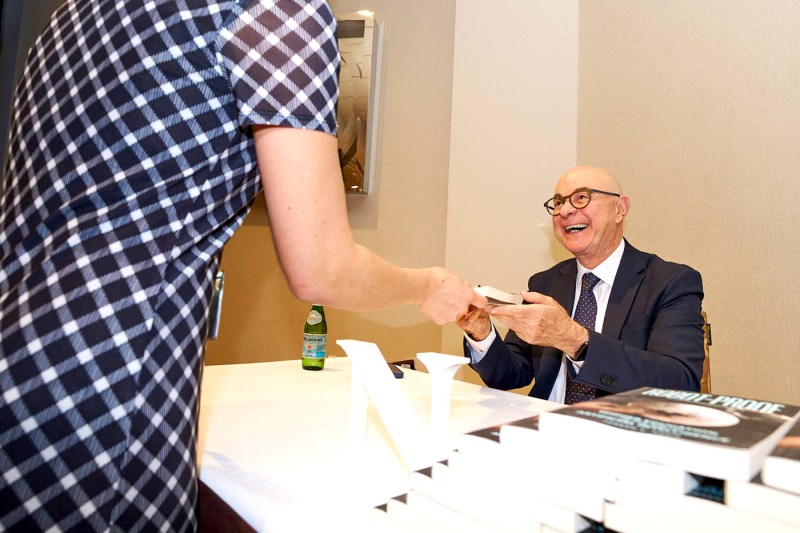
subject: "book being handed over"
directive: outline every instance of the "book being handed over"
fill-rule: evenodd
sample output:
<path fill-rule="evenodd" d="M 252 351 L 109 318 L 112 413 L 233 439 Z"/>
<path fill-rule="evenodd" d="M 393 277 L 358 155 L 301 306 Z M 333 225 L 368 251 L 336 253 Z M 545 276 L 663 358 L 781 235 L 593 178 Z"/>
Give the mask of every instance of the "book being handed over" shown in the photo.
<path fill-rule="evenodd" d="M 523 303 L 523 299 L 520 293 L 515 294 L 503 291 L 490 286 L 483 286 L 479 285 L 474 288 L 475 292 L 487 298 L 490 305 L 507 305 L 509 304 L 518 305 Z"/>
<path fill-rule="evenodd" d="M 800 415 L 800 407 L 736 397 L 646 387 L 575 404 L 540 414 L 540 431 L 545 439 L 557 438 L 566 442 L 584 442 L 594 453 L 623 456 L 681 468 L 692 473 L 722 479 L 748 481 L 759 471 L 765 458 Z"/>

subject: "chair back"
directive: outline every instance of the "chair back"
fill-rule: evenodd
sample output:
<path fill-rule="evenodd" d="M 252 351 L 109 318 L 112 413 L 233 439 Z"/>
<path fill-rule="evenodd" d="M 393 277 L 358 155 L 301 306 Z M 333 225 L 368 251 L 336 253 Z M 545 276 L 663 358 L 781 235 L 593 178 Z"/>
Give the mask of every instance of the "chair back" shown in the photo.
<path fill-rule="evenodd" d="M 707 315 L 705 311 L 702 311 L 703 321 L 704 345 L 704 355 L 703 372 L 700 384 L 700 391 L 703 393 L 711 393 L 710 363 L 710 353 L 709 348 L 712 344 L 711 329 L 711 325 L 708 321 Z"/>

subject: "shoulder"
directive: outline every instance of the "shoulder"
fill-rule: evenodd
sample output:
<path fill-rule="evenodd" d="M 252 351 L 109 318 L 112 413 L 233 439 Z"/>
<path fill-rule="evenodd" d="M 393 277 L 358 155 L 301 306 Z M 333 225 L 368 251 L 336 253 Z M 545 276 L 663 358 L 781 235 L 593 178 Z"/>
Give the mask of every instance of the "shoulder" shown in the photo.
<path fill-rule="evenodd" d="M 550 285 L 562 279 L 567 279 L 574 283 L 575 278 L 577 274 L 577 260 L 573 258 L 561 262 L 546 270 L 533 274 L 529 279 L 529 287 L 532 291 L 536 287 L 541 287 Z"/>
<path fill-rule="evenodd" d="M 673 280 L 690 280 L 694 283 L 702 284 L 701 275 L 697 270 L 690 266 L 682 263 L 666 260 L 657 255 L 639 250 L 626 242 L 626 248 L 620 266 L 620 270 L 625 269 L 629 269 L 636 273 L 642 273 L 647 279 L 664 281 Z"/>

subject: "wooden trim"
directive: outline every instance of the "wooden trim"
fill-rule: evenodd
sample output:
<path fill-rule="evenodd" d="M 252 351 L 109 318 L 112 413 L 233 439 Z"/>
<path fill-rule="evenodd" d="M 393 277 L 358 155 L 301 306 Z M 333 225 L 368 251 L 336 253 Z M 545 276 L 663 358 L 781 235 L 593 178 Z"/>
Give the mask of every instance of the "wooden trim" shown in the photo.
<path fill-rule="evenodd" d="M 198 479 L 198 511 L 199 533 L 258 533 L 246 522 L 224 501 L 211 489 L 202 481 Z"/>
<path fill-rule="evenodd" d="M 710 344 L 710 325 L 707 320 L 707 315 L 705 311 L 702 311 L 703 321 L 704 345 L 704 355 L 703 372 L 700 384 L 700 391 L 703 393 L 711 393 L 710 365 L 710 353 L 709 348 Z"/>

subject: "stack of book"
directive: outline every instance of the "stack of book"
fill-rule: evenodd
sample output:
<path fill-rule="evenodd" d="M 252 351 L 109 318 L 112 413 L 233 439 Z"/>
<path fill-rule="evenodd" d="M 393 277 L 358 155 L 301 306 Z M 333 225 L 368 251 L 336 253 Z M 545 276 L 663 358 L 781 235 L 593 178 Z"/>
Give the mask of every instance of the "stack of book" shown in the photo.
<path fill-rule="evenodd" d="M 727 396 L 651 388 L 643 388 L 549 411 L 530 418 L 461 435 L 447 460 L 410 474 L 410 491 L 372 510 L 375 531 L 622 532 L 800 532 L 800 407 Z"/>

